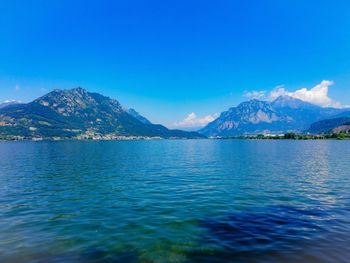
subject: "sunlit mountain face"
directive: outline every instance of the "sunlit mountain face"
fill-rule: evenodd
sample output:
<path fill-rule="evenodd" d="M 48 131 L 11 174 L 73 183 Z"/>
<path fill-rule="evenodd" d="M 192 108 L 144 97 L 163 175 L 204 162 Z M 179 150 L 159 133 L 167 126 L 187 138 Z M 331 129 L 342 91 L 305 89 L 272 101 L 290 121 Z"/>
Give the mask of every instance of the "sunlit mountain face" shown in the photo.
<path fill-rule="evenodd" d="M 204 136 L 194 132 L 186 132 L 178 130 L 170 130 L 163 126 L 152 124 L 145 118 L 134 110 L 126 110 L 117 100 L 109 98 L 97 93 L 91 93 L 82 88 L 77 88 L 69 90 L 55 90 L 27 104 L 17 104 L 5 107 L 0 110 L 0 135 L 9 135 L 31 137 L 61 137 L 74 138 L 88 136 L 143 136 L 169 138 L 175 137 L 184 138 L 200 138 Z"/>
<path fill-rule="evenodd" d="M 330 108 L 325 108 L 288 96 L 281 96 L 271 102 L 256 100 L 256 99 L 241 103 L 236 107 L 231 107 L 228 111 L 222 112 L 218 118 L 199 131 L 201 133 L 207 136 L 234 136 L 267 133 L 278 134 L 293 131 L 299 133 L 303 133 L 308 130 L 312 123 L 340 114 L 346 110 L 342 109 Z"/>

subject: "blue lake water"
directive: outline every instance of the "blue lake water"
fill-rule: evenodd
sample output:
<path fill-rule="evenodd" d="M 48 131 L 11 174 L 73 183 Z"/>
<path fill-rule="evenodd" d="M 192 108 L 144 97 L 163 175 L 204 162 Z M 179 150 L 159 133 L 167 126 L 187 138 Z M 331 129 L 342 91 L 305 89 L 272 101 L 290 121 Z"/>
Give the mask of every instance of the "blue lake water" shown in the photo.
<path fill-rule="evenodd" d="M 116 141 L 94 142 L 65 141 L 57 142 L 0 142 L 0 262 L 6 262 L 337 262 L 349 262 L 350 256 L 350 141 L 273 141 L 219 140 L 166 140 L 162 141 Z"/>

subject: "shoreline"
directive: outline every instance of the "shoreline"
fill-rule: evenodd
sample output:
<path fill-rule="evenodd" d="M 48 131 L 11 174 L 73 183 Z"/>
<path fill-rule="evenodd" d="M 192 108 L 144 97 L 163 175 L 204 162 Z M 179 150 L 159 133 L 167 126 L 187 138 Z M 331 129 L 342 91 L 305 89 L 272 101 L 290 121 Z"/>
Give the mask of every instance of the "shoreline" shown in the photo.
<path fill-rule="evenodd" d="M 253 140 L 251 141 L 266 140 L 280 141 L 287 140 L 297 141 L 316 140 L 350 140 L 350 134 L 345 134 L 345 136 L 339 135 L 329 135 L 325 136 L 321 135 L 305 136 L 298 136 L 294 138 L 284 138 L 284 136 L 270 136 L 272 137 L 264 136 L 266 137 L 258 136 L 245 136 L 231 137 L 193 138 L 171 138 L 139 137 L 141 138 L 133 137 L 115 138 L 111 139 L 103 138 L 94 139 L 90 138 L 85 139 L 75 138 L 36 138 L 38 137 L 30 138 L 0 138 L 0 142 L 13 142 L 17 141 L 40 142 L 45 141 L 43 142 L 64 141 L 82 141 L 86 142 L 99 141 L 146 141 L 169 140 Z"/>

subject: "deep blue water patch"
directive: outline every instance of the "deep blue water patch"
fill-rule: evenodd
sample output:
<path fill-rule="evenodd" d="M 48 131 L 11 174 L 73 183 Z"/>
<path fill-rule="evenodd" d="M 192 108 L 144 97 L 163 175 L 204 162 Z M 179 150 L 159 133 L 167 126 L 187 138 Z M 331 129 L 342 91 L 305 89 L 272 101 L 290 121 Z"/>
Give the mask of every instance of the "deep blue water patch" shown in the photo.
<path fill-rule="evenodd" d="M 350 244 L 349 232 L 337 233 L 337 238 L 333 240 L 333 233 L 337 231 L 335 226 L 348 223 L 342 219 L 344 210 L 333 208 L 326 209 L 319 207 L 311 208 L 299 208 L 292 206 L 269 206 L 251 209 L 231 213 L 223 217 L 215 218 L 207 218 L 200 221 L 200 226 L 207 230 L 203 236 L 202 242 L 206 244 L 211 243 L 215 245 L 215 249 L 202 253 L 196 252 L 192 254 L 192 261 L 215 262 L 235 260 L 235 262 L 295 262 L 296 259 L 299 262 L 346 262 L 347 258 L 350 254 L 346 244 Z M 327 255 L 328 248 L 336 245 L 342 253 L 337 260 L 333 256 L 330 260 Z M 323 247 L 326 250 L 318 249 Z M 315 251 L 314 247 L 318 247 Z"/>

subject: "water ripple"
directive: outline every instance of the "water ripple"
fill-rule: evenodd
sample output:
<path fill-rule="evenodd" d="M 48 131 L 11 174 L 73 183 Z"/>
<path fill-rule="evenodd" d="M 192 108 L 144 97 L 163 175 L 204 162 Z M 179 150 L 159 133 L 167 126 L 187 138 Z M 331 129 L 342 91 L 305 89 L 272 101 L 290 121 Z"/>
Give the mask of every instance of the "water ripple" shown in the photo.
<path fill-rule="evenodd" d="M 349 172 L 350 142 L 325 141 L 249 141 L 188 140 L 183 141 L 73 142 L 0 142 L 0 262 L 239 262 L 348 262 L 350 255 L 350 180 Z"/>

